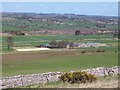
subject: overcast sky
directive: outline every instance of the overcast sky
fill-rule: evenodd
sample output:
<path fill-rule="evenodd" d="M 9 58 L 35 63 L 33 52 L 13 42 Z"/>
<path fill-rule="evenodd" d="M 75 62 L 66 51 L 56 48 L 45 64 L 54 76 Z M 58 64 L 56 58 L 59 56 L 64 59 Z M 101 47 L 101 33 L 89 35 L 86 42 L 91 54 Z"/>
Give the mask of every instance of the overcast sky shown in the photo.
<path fill-rule="evenodd" d="M 60 14 L 66 13 L 70 13 L 84 15 L 97 15 L 112 16 L 117 16 L 118 14 L 118 3 L 116 2 L 3 2 L 2 5 L 2 11 L 5 12 L 28 12 L 43 13 L 62 13 Z"/>

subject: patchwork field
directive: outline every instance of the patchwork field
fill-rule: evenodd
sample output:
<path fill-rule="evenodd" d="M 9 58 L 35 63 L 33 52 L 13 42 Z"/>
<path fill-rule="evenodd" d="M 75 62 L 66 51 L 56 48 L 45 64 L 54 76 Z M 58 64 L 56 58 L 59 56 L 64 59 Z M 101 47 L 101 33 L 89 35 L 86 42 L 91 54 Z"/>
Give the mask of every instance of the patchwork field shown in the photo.
<path fill-rule="evenodd" d="M 113 44 L 117 45 L 118 41 L 117 40 L 113 40 L 112 37 L 113 36 L 109 36 L 101 35 L 102 36 L 94 35 L 79 36 L 71 35 L 58 35 L 52 36 L 46 35 L 42 35 L 40 36 L 13 36 L 13 39 L 14 45 L 12 46 L 17 47 L 34 47 L 36 45 L 44 44 L 48 43 L 53 40 L 59 41 L 62 40 L 66 40 L 72 42 L 79 42 L 77 43 L 82 42 L 93 42 L 104 43 L 112 45 L 112 44 L 115 45 Z M 8 52 L 7 47 L 6 40 L 7 36 L 3 36 L 0 40 L 2 41 L 0 41 L 2 44 L 2 53 L 9 53 L 13 52 L 13 49 L 10 49 Z M 114 48 L 113 46 L 112 48 Z"/>
<path fill-rule="evenodd" d="M 3 59 L 2 64 L 3 68 L 2 66 L 3 73 L 2 71 L 3 76 L 10 76 L 22 74 L 42 73 L 45 72 L 59 71 L 63 72 L 66 71 L 77 70 L 89 68 L 100 67 L 109 67 L 118 65 L 118 40 L 113 40 L 112 37 L 108 36 L 99 36 L 95 35 L 79 36 L 70 35 L 66 36 L 63 35 L 59 36 L 13 36 L 14 43 L 14 47 L 33 47 L 36 45 L 38 45 L 48 43 L 52 40 L 66 40 L 74 42 L 95 42 L 104 43 L 108 45 L 107 47 L 102 47 L 96 48 L 90 47 L 86 48 L 70 49 L 54 49 L 50 51 L 45 51 L 27 52 L 18 52 L 12 49 L 11 48 L 8 52 L 7 47 L 5 39 L 6 41 L 6 36 L 3 36 L 2 41 L 2 50 L 3 54 L 2 55 Z M 83 51 L 94 51 L 96 52 L 94 53 L 84 53 L 86 54 L 80 53 Z M 105 50 L 105 52 L 101 53 L 97 53 L 96 50 L 99 50 Z"/>
<path fill-rule="evenodd" d="M 2 74 L 3 78 L 6 77 L 3 81 L 1 85 L 3 87 L 7 86 L 8 88 L 23 85 L 22 89 L 23 88 L 117 88 L 118 86 L 119 75 L 116 68 L 111 68 L 115 70 L 107 69 L 110 67 L 118 66 L 118 56 L 120 48 L 120 43 L 119 45 L 120 40 L 118 40 L 120 34 L 118 30 L 118 20 L 117 16 L 110 15 L 104 13 L 100 14 L 101 12 L 98 13 L 102 3 L 94 5 L 94 8 L 97 9 L 96 5 L 99 7 L 97 11 L 95 11 L 92 16 L 89 11 L 86 13 L 80 14 L 75 12 L 78 11 L 80 7 L 78 6 L 82 6 L 83 10 L 86 10 L 84 5 L 79 5 L 74 3 L 74 13 L 71 9 L 71 11 L 67 10 L 69 7 L 68 3 L 62 3 L 61 2 L 62 6 L 66 5 L 67 7 L 61 7 L 66 8 L 60 15 L 60 8 L 57 8 L 58 5 L 53 3 L 49 6 L 49 4 L 42 3 L 38 5 L 40 3 L 32 3 L 32 5 L 25 3 L 20 7 L 24 9 L 16 12 L 12 12 L 13 7 L 12 9 L 11 4 L 14 8 L 14 4 L 10 3 L 11 10 L 6 10 L 10 12 L 3 11 L 0 15 L 2 16 L 2 25 L 0 25 L 1 30 L 0 35 L 0 50 L 2 58 L 1 67 L 2 67 L 2 71 L 0 74 Z M 97 68 L 99 74 L 104 74 L 104 77 L 100 77 L 96 73 L 95 69 L 91 69 L 95 72 L 94 73 L 90 71 L 91 73 L 96 75 L 97 77 L 97 81 L 90 83 L 84 81 L 92 81 L 93 77 L 95 81 L 94 75 L 90 75 L 81 73 L 71 74 L 67 74 L 70 76 L 63 76 L 63 79 L 67 80 L 67 77 L 69 82 L 72 81 L 71 83 L 75 83 L 77 79 L 77 84 L 64 83 L 60 81 L 54 82 L 50 82 L 51 80 L 56 80 L 58 75 L 51 76 L 55 73 L 48 74 L 44 74 L 41 78 L 41 76 L 37 78 L 36 74 L 41 73 L 56 72 L 62 72 L 79 71 L 85 69 L 90 69 L 92 68 Z M 53 9 L 48 12 L 48 10 L 42 10 L 41 5 L 44 7 L 47 5 L 47 7 L 53 7 L 52 6 L 56 7 L 55 13 Z M 22 75 L 26 75 L 28 74 L 34 74 L 36 75 L 32 77 L 26 76 L 20 76 Z M 86 5 L 92 9 L 92 4 L 87 4 Z M 40 7 L 40 12 L 35 10 L 38 7 Z M 5 4 L 4 2 L 3 6 L 9 6 L 9 3 Z M 38 82 L 43 80 L 47 83 L 42 82 L 38 84 Z M 15 9 L 17 9 L 16 5 L 18 6 L 15 2 Z M 30 7 L 26 9 L 26 6 L 30 5 Z M 97 67 L 107 67 L 103 69 Z M 70 2 L 70 8 L 73 4 Z M 83 84 L 78 82 L 80 81 L 85 83 Z M 30 82 L 36 82 L 35 85 Z M 34 11 L 31 9 L 35 6 Z M 14 77 L 11 80 L 11 76 L 16 76 Z M 21 75 L 17 77 L 16 75 Z M 55 79 L 53 78 L 50 77 L 55 77 Z M 107 10 L 107 6 L 105 9 Z M 28 12 L 25 11 L 32 11 Z M 36 79 L 34 80 L 31 79 Z"/>

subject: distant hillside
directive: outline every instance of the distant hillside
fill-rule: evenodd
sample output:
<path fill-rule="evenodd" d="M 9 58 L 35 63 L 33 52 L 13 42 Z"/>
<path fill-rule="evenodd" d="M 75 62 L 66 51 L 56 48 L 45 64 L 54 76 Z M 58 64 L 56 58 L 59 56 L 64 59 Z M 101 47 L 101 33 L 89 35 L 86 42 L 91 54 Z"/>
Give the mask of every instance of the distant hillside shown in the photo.
<path fill-rule="evenodd" d="M 6 31 L 12 31 L 21 30 L 32 31 L 49 30 L 79 30 L 84 28 L 96 30 L 104 29 L 109 30 L 117 30 L 118 23 L 117 22 L 117 17 L 103 16 L 92 16 L 69 14 L 54 14 L 54 13 L 49 14 L 45 14 L 39 13 L 41 14 L 35 13 L 16 13 L 10 12 L 12 13 L 8 12 L 10 13 L 6 12 L 3 12 L 2 15 L 2 28 L 3 32 Z"/>

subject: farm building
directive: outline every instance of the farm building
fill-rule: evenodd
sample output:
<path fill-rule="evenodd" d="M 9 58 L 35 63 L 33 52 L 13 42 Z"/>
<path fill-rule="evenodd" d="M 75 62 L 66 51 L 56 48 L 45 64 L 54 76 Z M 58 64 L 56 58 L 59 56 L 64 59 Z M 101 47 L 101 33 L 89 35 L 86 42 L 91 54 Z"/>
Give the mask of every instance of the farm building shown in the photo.
<path fill-rule="evenodd" d="M 98 43 L 94 43 L 96 42 L 92 43 L 94 42 L 90 42 L 86 43 L 74 43 L 74 47 L 75 46 L 79 48 L 84 47 L 95 47 L 106 46 L 106 44 Z"/>

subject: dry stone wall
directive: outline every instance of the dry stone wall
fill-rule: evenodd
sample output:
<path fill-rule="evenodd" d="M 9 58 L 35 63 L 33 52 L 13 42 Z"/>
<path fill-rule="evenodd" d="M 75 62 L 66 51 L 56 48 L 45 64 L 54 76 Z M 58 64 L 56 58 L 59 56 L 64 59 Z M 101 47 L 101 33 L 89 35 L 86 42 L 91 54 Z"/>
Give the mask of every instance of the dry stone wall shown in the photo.
<path fill-rule="evenodd" d="M 59 81 L 59 78 L 58 77 L 62 74 L 64 73 L 61 72 L 51 72 L 47 73 L 36 74 L 24 75 L 20 75 L 9 77 L 3 77 L 1 81 L 0 79 L 1 88 L 13 88 L 22 86 L 26 86 L 36 84 L 43 84 L 48 82 L 52 82 Z M 88 69 L 84 70 L 81 71 L 87 71 L 85 72 L 93 74 L 97 76 L 102 76 L 113 75 L 120 74 L 120 66 L 113 66 L 115 67 L 107 68 L 101 67 Z"/>
<path fill-rule="evenodd" d="M 107 68 L 101 67 L 88 69 L 84 70 L 81 70 L 86 72 L 92 74 L 93 74 L 97 76 L 106 76 L 110 75 L 108 76 L 113 75 L 120 74 L 120 66 L 113 66 L 115 67 Z"/>

